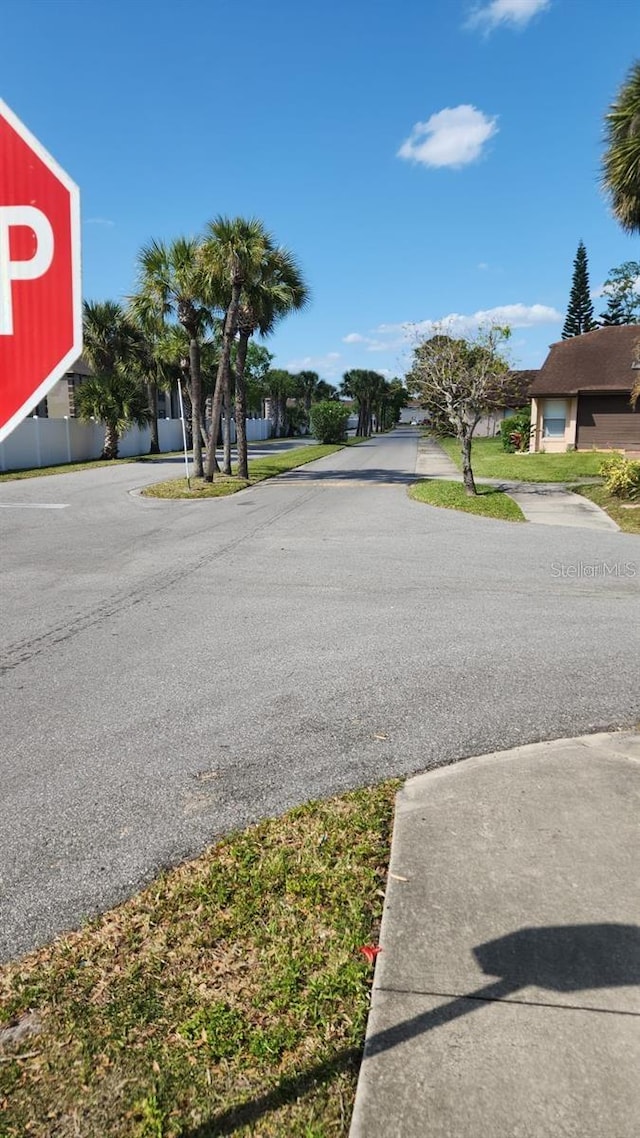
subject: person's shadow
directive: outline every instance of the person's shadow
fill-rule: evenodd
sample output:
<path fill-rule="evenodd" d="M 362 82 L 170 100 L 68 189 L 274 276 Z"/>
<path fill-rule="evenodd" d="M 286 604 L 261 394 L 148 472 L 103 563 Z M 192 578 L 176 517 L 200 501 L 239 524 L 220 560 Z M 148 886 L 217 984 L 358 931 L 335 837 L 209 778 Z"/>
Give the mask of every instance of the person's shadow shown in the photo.
<path fill-rule="evenodd" d="M 371 1036 L 366 1040 L 363 1061 L 480 1008 L 487 1002 L 505 999 L 530 986 L 555 992 L 574 993 L 584 990 L 640 985 L 640 927 L 633 925 L 603 924 L 525 928 L 473 948 L 473 953 L 483 972 L 498 979 L 482 987 Z M 254 1125 L 264 1116 L 333 1079 L 337 1073 L 349 1069 L 357 1072 L 360 1056 L 354 1047 L 337 1053 L 322 1063 L 292 1075 L 282 1075 L 276 1086 L 262 1094 L 209 1118 L 199 1126 L 181 1131 L 181 1138 L 219 1138 L 224 1135 L 231 1135 L 244 1126 Z M 423 995 L 438 996 L 433 991 Z"/>
<path fill-rule="evenodd" d="M 494 982 L 370 1037 L 365 1045 L 365 1059 L 472 1011 L 486 1002 L 507 999 L 527 986 L 566 993 L 597 989 L 640 985 L 640 926 L 607 923 L 577 926 L 555 926 L 523 929 L 473 948 L 474 955 L 484 974 L 501 977 Z"/>

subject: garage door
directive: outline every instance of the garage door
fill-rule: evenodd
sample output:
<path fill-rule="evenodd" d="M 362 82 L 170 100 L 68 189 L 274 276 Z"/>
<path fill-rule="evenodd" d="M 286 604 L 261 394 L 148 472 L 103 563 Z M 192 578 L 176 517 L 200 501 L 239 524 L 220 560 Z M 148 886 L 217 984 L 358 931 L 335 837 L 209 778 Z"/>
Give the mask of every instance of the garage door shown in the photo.
<path fill-rule="evenodd" d="M 593 447 L 604 449 L 611 448 L 620 448 L 640 450 L 640 401 L 637 405 L 638 410 L 634 412 L 630 405 L 628 392 L 623 394 L 598 394 L 590 395 L 580 394 L 578 401 L 577 434 L 576 445 L 583 450 Z"/>

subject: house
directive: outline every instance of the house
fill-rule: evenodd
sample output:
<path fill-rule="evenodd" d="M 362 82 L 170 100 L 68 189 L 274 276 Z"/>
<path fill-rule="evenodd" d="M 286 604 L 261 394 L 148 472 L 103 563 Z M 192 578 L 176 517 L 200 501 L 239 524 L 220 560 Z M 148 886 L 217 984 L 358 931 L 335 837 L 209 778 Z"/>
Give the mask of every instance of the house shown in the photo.
<path fill-rule="evenodd" d="M 527 369 L 523 370 L 511 370 L 508 374 L 509 405 L 500 407 L 489 413 L 480 420 L 475 431 L 475 437 L 494 437 L 500 434 L 502 420 L 509 418 L 522 408 L 528 406 L 531 385 L 538 375 L 538 369 Z"/>
<path fill-rule="evenodd" d="M 93 373 L 81 356 L 53 387 L 45 398 L 37 405 L 32 414 L 40 418 L 76 418 L 75 393 L 78 386 Z"/>
<path fill-rule="evenodd" d="M 78 388 L 93 372 L 84 359 L 80 357 L 53 387 L 46 397 L 36 407 L 31 414 L 39 418 L 77 418 L 77 413 L 75 395 Z M 175 384 L 170 392 L 158 391 L 158 418 L 180 418 L 179 401 Z"/>
<path fill-rule="evenodd" d="M 631 391 L 640 379 L 640 325 L 622 325 L 605 327 L 552 344 L 548 356 L 528 390 L 532 399 L 532 433 L 530 450 L 558 453 L 573 449 L 616 449 L 640 453 L 640 402 L 636 411 L 630 403 Z"/>

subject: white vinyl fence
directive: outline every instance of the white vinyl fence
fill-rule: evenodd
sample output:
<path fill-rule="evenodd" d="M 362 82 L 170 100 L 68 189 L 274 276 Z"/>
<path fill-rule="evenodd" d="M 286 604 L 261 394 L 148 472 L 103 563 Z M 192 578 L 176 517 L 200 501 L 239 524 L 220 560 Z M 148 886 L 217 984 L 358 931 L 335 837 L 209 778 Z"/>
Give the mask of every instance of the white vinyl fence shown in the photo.
<path fill-rule="evenodd" d="M 247 419 L 246 424 L 247 442 L 265 441 L 270 438 L 272 433 L 273 425 L 269 419 Z M 232 418 L 230 423 L 231 431 L 231 442 L 236 443 L 236 432 L 235 423 Z"/>
<path fill-rule="evenodd" d="M 34 469 L 68 463 L 89 461 L 100 458 L 104 441 L 104 426 L 98 423 L 86 424 L 74 418 L 49 419 L 33 417 L 24 419 L 0 446 L 0 472 L 23 469 Z M 134 427 L 123 435 L 119 444 L 119 456 L 125 458 L 150 453 L 150 427 L 141 429 Z M 183 449 L 181 419 L 159 419 L 158 426 L 160 448 L 163 453 Z M 247 420 L 247 436 L 249 441 L 263 441 L 271 436 L 271 424 L 267 419 Z M 232 441 L 235 442 L 235 424 L 231 421 Z"/>

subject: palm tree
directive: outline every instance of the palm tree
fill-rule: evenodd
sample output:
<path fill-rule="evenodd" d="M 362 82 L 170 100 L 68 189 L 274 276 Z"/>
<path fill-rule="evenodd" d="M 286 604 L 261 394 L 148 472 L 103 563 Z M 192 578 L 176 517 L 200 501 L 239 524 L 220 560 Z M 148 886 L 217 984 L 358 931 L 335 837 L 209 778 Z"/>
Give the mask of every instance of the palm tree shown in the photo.
<path fill-rule="evenodd" d="M 79 417 L 86 421 L 93 418 L 105 423 L 105 438 L 102 457 L 109 459 L 117 457 L 119 436 L 132 425 L 144 426 L 149 423 L 150 415 L 144 391 L 137 377 L 136 370 L 143 348 L 143 341 L 139 331 L 121 305 L 112 301 L 99 302 L 85 301 L 83 307 L 83 353 L 94 373 L 77 391 L 77 406 Z"/>
<path fill-rule="evenodd" d="M 238 475 L 248 480 L 248 459 L 246 433 L 246 416 L 247 406 L 245 374 L 245 366 L 249 341 L 257 330 L 264 338 L 271 333 L 278 322 L 291 312 L 303 308 L 308 301 L 309 294 L 300 269 L 292 253 L 281 246 L 269 251 L 263 261 L 259 276 L 245 283 L 242 291 L 238 314 L 238 340 L 235 371 L 236 395 L 235 399 L 238 464 Z"/>
<path fill-rule="evenodd" d="M 296 378 L 293 374 L 284 369 L 269 369 L 264 381 L 267 409 L 266 414 L 273 424 L 274 436 L 278 438 L 283 436 L 286 426 L 286 409 L 287 399 L 293 396 L 297 389 Z"/>
<path fill-rule="evenodd" d="M 159 453 L 160 449 L 158 430 L 158 390 L 169 390 L 175 377 L 175 372 L 163 357 L 161 348 L 165 327 L 164 321 L 156 314 L 143 313 L 130 307 L 129 314 L 138 334 L 138 341 L 132 362 L 132 369 L 146 388 L 149 406 L 151 434 L 150 453 Z"/>
<path fill-rule="evenodd" d="M 319 379 L 314 392 L 314 402 L 316 402 L 339 399 L 338 392 L 335 386 L 329 383 L 325 380 Z"/>
<path fill-rule="evenodd" d="M 108 375 L 97 375 L 86 380 L 78 389 L 76 395 L 76 407 L 80 418 L 85 421 L 95 419 L 105 423 L 105 437 L 101 458 L 110 460 L 118 458 L 118 442 L 123 433 L 134 425 L 141 427 L 148 425 L 151 417 L 146 391 L 133 376 L 122 371 L 118 371 Z"/>
<path fill-rule="evenodd" d="M 136 376 L 136 365 L 142 349 L 142 340 L 139 332 L 121 305 L 113 301 L 97 302 L 85 301 L 83 307 L 83 353 L 95 375 L 83 383 L 77 393 L 77 409 L 80 417 L 86 421 L 93 418 L 105 423 L 105 435 L 103 457 L 109 459 L 117 457 L 119 437 L 133 423 L 144 427 L 149 421 L 150 415 L 144 391 Z"/>
<path fill-rule="evenodd" d="M 113 373 L 123 361 L 129 362 L 138 338 L 133 324 L 119 303 L 112 301 L 96 302 L 86 300 L 83 304 L 83 353 L 95 374 L 103 376 Z"/>
<path fill-rule="evenodd" d="M 229 409 L 231 400 L 231 355 L 233 342 L 238 330 L 238 317 L 243 288 L 260 279 L 263 263 L 267 255 L 274 248 L 273 241 L 260 220 L 239 218 L 231 219 L 220 216 L 208 224 L 201 251 L 200 264 L 206 279 L 210 294 L 215 294 L 225 313 L 222 334 L 221 352 L 212 404 L 211 426 L 205 475 L 207 481 L 212 481 L 215 464 L 215 450 L 224 396 Z M 230 473 L 230 453 L 222 468 Z"/>
<path fill-rule="evenodd" d="M 140 322 L 163 321 L 169 316 L 174 316 L 187 334 L 188 344 L 194 471 L 197 478 L 203 475 L 201 426 L 202 410 L 201 343 L 206 329 L 211 322 L 211 307 L 212 295 L 202 268 L 199 240 L 180 237 L 167 244 L 153 240 L 138 253 L 138 285 L 136 293 L 130 299 L 131 308 Z"/>
<path fill-rule="evenodd" d="M 367 437 L 371 435 L 373 430 L 373 412 L 384 391 L 386 381 L 381 374 L 373 371 L 361 369 L 353 369 L 346 372 L 343 377 L 342 390 L 343 394 L 355 400 L 358 408 L 358 422 L 356 435 L 360 437 Z"/>
<path fill-rule="evenodd" d="M 605 117 L 606 148 L 602 165 L 602 179 L 604 188 L 610 199 L 614 214 L 624 230 L 630 233 L 640 232 L 640 61 L 636 61 L 630 71 L 616 98 Z M 632 389 L 631 402 L 634 409 L 640 397 L 640 379 Z"/>
<path fill-rule="evenodd" d="M 320 382 L 320 378 L 317 372 L 309 370 L 304 370 L 297 373 L 296 377 L 300 388 L 306 414 L 309 415 L 312 403 Z"/>
<path fill-rule="evenodd" d="M 640 231 L 640 60 L 634 65 L 605 117 L 606 146 L 602 166 L 602 182 L 611 202 L 614 214 L 623 228 L 631 233 Z"/>

